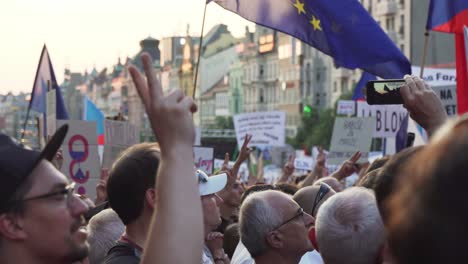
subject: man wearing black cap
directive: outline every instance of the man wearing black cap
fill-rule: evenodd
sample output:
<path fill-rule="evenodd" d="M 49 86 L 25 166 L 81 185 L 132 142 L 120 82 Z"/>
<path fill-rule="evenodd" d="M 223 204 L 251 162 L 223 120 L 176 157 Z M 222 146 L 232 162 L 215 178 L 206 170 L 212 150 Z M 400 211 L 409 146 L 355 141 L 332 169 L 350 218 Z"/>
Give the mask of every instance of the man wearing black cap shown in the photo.
<path fill-rule="evenodd" d="M 73 194 L 74 186 L 68 182 L 67 178 L 53 166 L 51 162 L 63 141 L 68 130 L 68 126 L 63 126 L 56 133 L 42 152 L 38 152 L 26 149 L 16 144 L 7 135 L 0 135 L 0 178 L 2 182 L 0 186 L 0 263 L 70 263 L 84 259 L 88 253 L 87 237 L 83 215 L 88 209 L 85 203 Z"/>

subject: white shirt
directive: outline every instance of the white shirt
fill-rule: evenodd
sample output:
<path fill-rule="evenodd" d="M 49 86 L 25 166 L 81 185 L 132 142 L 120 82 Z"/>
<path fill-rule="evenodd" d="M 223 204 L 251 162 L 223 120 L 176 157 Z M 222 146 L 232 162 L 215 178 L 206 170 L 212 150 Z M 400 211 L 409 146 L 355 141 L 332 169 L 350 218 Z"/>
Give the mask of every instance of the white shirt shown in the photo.
<path fill-rule="evenodd" d="M 247 249 L 242 243 L 240 240 L 234 252 L 233 256 L 231 260 L 231 264 L 255 264 L 254 260 L 251 256 Z M 317 251 L 313 250 L 308 252 L 304 254 L 299 263 L 300 264 L 323 264 L 323 261 L 320 255 Z"/>

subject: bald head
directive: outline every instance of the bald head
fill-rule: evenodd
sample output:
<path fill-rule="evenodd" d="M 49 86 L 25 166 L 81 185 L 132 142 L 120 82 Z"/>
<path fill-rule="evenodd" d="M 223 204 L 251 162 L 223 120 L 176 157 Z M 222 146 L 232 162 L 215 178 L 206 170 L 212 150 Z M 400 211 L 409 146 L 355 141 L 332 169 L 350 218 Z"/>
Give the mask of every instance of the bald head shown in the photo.
<path fill-rule="evenodd" d="M 305 187 L 296 192 L 293 198 L 303 209 L 307 213 L 313 216 L 315 216 L 318 209 L 327 199 L 336 193 L 333 189 L 327 186 L 330 189 L 321 200 L 318 196 L 320 189 L 320 185 L 314 185 L 312 186 Z M 314 212 L 312 212 L 316 198 L 317 198 L 317 204 L 315 207 Z M 326 188 L 325 186 L 321 188 Z"/>
<path fill-rule="evenodd" d="M 336 178 L 332 177 L 328 176 L 330 177 L 324 177 L 318 180 L 314 183 L 314 185 L 318 185 L 323 182 L 330 186 L 336 192 L 340 192 L 344 190 L 344 187 Z"/>

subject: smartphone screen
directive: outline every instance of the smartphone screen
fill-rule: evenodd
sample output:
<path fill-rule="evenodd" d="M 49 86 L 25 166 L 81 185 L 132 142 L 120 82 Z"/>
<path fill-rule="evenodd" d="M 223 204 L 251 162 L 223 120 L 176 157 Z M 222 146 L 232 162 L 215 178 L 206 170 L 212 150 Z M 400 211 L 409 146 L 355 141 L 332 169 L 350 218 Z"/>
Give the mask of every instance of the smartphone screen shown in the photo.
<path fill-rule="evenodd" d="M 366 97 L 368 105 L 377 105 L 398 104 L 402 104 L 403 102 L 401 95 L 399 90 L 401 86 L 405 85 L 405 81 L 401 79 L 402 80 L 387 80 L 369 81 L 366 86 Z"/>

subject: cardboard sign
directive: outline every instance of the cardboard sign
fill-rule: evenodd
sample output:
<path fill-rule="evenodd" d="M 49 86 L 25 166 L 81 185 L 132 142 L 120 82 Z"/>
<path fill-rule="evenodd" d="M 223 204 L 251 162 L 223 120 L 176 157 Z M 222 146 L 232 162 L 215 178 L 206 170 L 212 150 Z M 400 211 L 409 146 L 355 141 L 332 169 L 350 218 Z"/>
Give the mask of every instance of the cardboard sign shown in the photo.
<path fill-rule="evenodd" d="M 213 148 L 205 147 L 194 147 L 193 149 L 194 153 L 194 157 L 195 165 L 196 168 L 201 170 L 210 175 L 213 173 L 214 161 L 213 159 L 214 155 L 214 150 Z"/>
<path fill-rule="evenodd" d="M 56 91 L 57 90 L 53 89 L 46 93 L 46 118 L 47 136 L 51 136 L 55 133 L 56 129 Z"/>
<path fill-rule="evenodd" d="M 285 142 L 285 134 L 286 116 L 285 112 L 278 111 L 274 112 L 259 112 L 240 114 L 234 116 L 234 123 L 238 147 L 241 148 L 246 134 L 252 134 L 252 139 L 249 144 L 249 146 L 265 147 L 266 146 L 284 146 Z"/>
<path fill-rule="evenodd" d="M 314 161 L 312 157 L 304 157 L 300 158 L 296 158 L 294 161 L 294 165 L 295 169 L 300 170 L 306 170 L 304 171 L 312 170 L 314 165 Z"/>
<path fill-rule="evenodd" d="M 373 129 L 375 126 L 375 118 L 336 118 L 334 126 L 331 144 L 331 148 L 327 158 L 328 163 L 333 164 L 340 164 L 351 157 L 356 151 L 360 151 L 362 155 L 359 162 L 363 162 L 367 161 L 372 139 Z"/>
<path fill-rule="evenodd" d="M 100 172 L 101 174 L 97 146 L 96 122 L 92 122 L 77 120 L 57 120 L 57 124 L 59 127 L 65 124 L 69 124 L 69 129 L 61 148 L 63 156 L 63 163 L 60 171 L 77 184 L 76 189 L 76 193 L 85 195 L 91 199 L 95 199 L 95 191 L 96 183 L 100 178 Z"/>
<path fill-rule="evenodd" d="M 351 100 L 339 100 L 337 106 L 337 114 L 342 115 L 355 115 L 355 101 Z"/>
<path fill-rule="evenodd" d="M 127 121 L 123 121 L 105 120 L 104 124 L 105 128 L 105 145 L 104 147 L 102 167 L 107 169 L 111 168 L 113 162 L 117 159 L 121 152 L 131 146 L 139 143 L 140 130 L 131 124 Z"/>
<path fill-rule="evenodd" d="M 375 117 L 376 122 L 373 131 L 373 137 L 395 137 L 405 117 L 408 113 L 406 109 L 401 105 L 368 105 L 367 102 L 357 102 L 357 117 Z"/>

